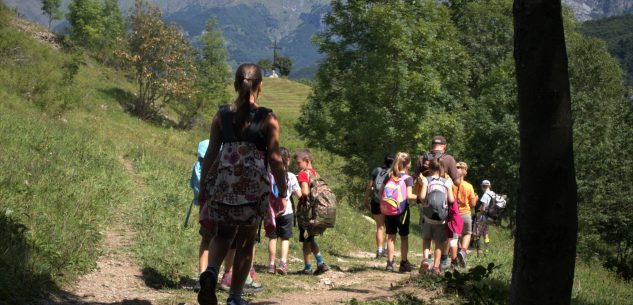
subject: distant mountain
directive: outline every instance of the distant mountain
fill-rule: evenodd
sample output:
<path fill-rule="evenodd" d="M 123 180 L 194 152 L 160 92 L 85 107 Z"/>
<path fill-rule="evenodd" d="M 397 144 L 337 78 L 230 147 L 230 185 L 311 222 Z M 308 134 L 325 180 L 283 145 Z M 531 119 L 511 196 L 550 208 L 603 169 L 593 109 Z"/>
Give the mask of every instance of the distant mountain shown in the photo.
<path fill-rule="evenodd" d="M 606 17 L 621 15 L 633 12 L 633 0 L 562 0 L 563 4 L 570 6 L 574 11 L 578 20 L 584 21 L 603 18 Z"/>
<path fill-rule="evenodd" d="M 323 28 L 321 23 L 322 15 L 329 10 L 329 0 L 166 0 L 149 0 L 163 10 L 165 19 L 176 23 L 187 37 L 195 42 L 201 34 L 208 19 L 215 16 L 225 38 L 232 65 L 247 62 L 255 62 L 264 58 L 272 59 L 272 43 L 277 39 L 280 55 L 289 56 L 293 61 L 293 70 L 298 71 L 315 65 L 321 57 L 311 42 L 312 36 Z M 10 7 L 15 8 L 26 18 L 47 25 L 47 19 L 41 14 L 41 0 L 2 0 Z M 134 0 L 120 0 L 119 4 L 124 14 L 133 6 Z M 54 22 L 55 30 L 62 30 L 66 23 L 62 21 Z M 65 11 L 70 0 L 64 0 L 62 6 Z"/>
<path fill-rule="evenodd" d="M 323 29 L 322 16 L 329 11 L 329 0 L 149 0 L 162 8 L 166 20 L 175 22 L 194 43 L 201 34 L 208 19 L 212 17 L 216 18 L 224 36 L 232 65 L 247 62 L 254 62 L 264 58 L 272 59 L 272 49 L 273 43 L 276 39 L 282 55 L 290 57 L 293 61 L 294 76 L 300 78 L 313 76 L 318 62 L 322 57 L 311 42 L 312 36 Z M 573 9 L 580 20 L 587 20 L 633 12 L 633 0 L 561 0 Z M 47 25 L 47 19 L 41 13 L 41 0 L 0 0 L 9 6 L 17 9 L 24 17 Z M 120 0 L 119 3 L 124 13 L 128 12 L 135 0 Z M 64 28 L 64 22 L 56 22 L 57 30 Z M 70 0 L 63 0 L 63 7 L 66 8 Z"/>

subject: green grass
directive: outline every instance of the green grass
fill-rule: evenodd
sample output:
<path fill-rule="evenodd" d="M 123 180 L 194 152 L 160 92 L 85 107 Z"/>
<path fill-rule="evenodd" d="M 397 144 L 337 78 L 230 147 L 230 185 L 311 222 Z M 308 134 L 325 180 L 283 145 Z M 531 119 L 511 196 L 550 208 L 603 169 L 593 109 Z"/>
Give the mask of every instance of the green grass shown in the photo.
<path fill-rule="evenodd" d="M 91 127 L 73 124 L 41 114 L 25 101 L 0 89 L 0 143 L 0 172 L 0 214 L 10 222 L 16 222 L 24 227 L 24 234 L 20 236 L 28 246 L 16 253 L 12 247 L 0 253 L 1 261 L 12 271 L 0 273 L 2 299 L 12 300 L 8 295 L 18 296 L 30 294 L 34 287 L 46 287 L 52 284 L 60 284 L 92 268 L 99 253 L 99 245 L 105 225 L 118 203 L 124 201 L 129 189 L 128 178 L 116 160 L 114 152 L 108 141 L 93 137 Z M 21 278 L 24 282 L 16 282 L 14 278 Z M 11 289 L 16 289 L 19 293 L 13 294 Z M 7 243 L 3 239 L 2 245 L 12 245 Z"/>
<path fill-rule="evenodd" d="M 628 304 L 633 297 L 633 290 L 630 282 L 626 282 L 619 278 L 612 272 L 604 269 L 598 261 L 590 264 L 577 260 L 572 297 L 572 304 L 581 305 L 587 305 Z M 513 241 L 508 230 L 495 227 L 490 227 L 491 244 L 477 255 L 476 252 L 472 252 L 467 263 L 472 267 L 477 265 L 488 266 L 491 262 L 500 268 L 495 269 L 490 277 L 483 281 L 497 289 L 496 294 L 508 296 L 512 266 Z M 411 282 L 414 284 L 432 290 L 443 289 L 443 285 L 432 279 L 421 277 Z M 454 291 L 450 291 L 445 295 L 448 300 L 452 300 L 456 304 L 466 300 L 456 296 Z"/>
<path fill-rule="evenodd" d="M 87 59 L 75 79 L 77 102 L 66 111 L 49 111 L 41 103 L 57 104 L 56 100 L 49 101 L 39 90 L 33 91 L 28 77 L 0 84 L 0 179 L 0 299 L 13 303 L 20 303 L 45 291 L 62 287 L 93 268 L 101 250 L 104 232 L 115 226 L 131 228 L 137 232 L 132 251 L 143 269 L 145 282 L 151 286 L 171 290 L 177 299 L 194 300 L 196 295 L 180 287 L 190 283 L 197 273 L 197 248 L 200 240 L 194 215 L 194 227 L 184 228 L 183 223 L 192 195 L 188 185 L 192 165 L 196 158 L 197 143 L 208 136 L 208 130 L 198 129 L 187 131 L 167 128 L 140 120 L 122 110 L 135 86 L 118 72 L 100 66 Z M 355 186 L 364 184 L 366 177 L 346 178 L 339 172 L 346 160 L 314 148 L 314 167 L 331 185 L 340 198 L 336 227 L 317 239 L 326 260 L 333 268 L 363 270 L 363 264 L 336 260 L 358 251 L 374 252 L 374 225 L 363 218 L 359 210 L 361 195 Z M 282 145 L 294 151 L 306 145 L 293 127 L 299 123 L 300 108 L 311 91 L 310 87 L 284 79 L 265 79 L 260 105 L 272 108 L 278 116 L 281 128 L 280 139 Z M 597 265 L 578 263 L 574 288 L 574 304 L 623 304 L 631 301 L 631 286 Z M 510 279 L 512 243 L 507 232 L 492 229 L 493 248 L 480 258 L 472 256 L 471 264 L 494 262 L 502 266 L 491 278 L 507 285 Z M 36 48 L 43 48 L 24 36 L 9 32 L 13 40 L 22 41 L 32 58 L 51 59 L 50 65 L 22 67 L 24 74 L 34 78 L 57 77 L 38 70 L 56 69 L 69 59 L 64 55 L 45 48 L 40 55 Z M 261 298 L 316 284 L 317 278 L 294 275 L 285 277 L 271 276 L 260 272 L 260 278 L 267 288 Z M 413 254 L 422 252 L 418 227 L 418 208 L 412 208 L 410 254 L 414 263 L 420 262 Z M 265 270 L 268 260 L 266 239 L 257 248 L 256 265 L 259 271 Z M 294 237 L 291 241 L 290 258 L 302 258 L 300 243 Z M 400 294 L 395 299 L 371 304 L 407 304 L 414 301 Z M 18 68 L 1 66 L 0 78 L 7 79 Z M 290 262 L 291 271 L 303 268 L 300 260 Z M 422 281 L 428 289 L 438 285 Z"/>

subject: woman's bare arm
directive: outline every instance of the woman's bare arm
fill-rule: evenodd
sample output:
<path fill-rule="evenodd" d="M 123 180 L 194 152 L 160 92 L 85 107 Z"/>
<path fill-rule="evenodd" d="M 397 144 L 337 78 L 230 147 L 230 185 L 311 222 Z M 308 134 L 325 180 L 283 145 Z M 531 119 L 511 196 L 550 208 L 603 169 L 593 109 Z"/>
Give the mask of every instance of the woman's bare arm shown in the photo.
<path fill-rule="evenodd" d="M 279 194 L 287 194 L 287 188 L 286 173 L 284 169 L 282 158 L 279 149 L 279 126 L 276 118 L 272 112 L 269 116 L 265 127 L 267 131 L 267 156 L 269 167 L 277 185 Z M 285 202 L 285 196 L 279 196 L 279 198 L 283 198 Z"/>
<path fill-rule="evenodd" d="M 364 206 L 369 209 L 369 201 L 372 190 L 373 182 L 372 180 L 369 180 L 366 190 L 364 198 Z"/>
<path fill-rule="evenodd" d="M 209 146 L 205 154 L 202 164 L 200 183 L 200 191 L 199 202 L 201 206 L 206 199 L 206 178 L 211 167 L 216 160 L 221 146 L 220 139 L 220 122 L 219 111 L 215 116 L 212 122 L 210 136 Z"/>

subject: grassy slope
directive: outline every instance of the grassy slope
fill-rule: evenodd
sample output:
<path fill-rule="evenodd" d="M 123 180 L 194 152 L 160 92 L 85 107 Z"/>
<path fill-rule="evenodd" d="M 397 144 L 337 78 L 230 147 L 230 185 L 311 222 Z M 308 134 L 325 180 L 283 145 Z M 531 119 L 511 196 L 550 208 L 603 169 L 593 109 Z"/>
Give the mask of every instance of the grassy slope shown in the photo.
<path fill-rule="evenodd" d="M 184 217 L 191 198 L 188 181 L 198 141 L 208 136 L 205 130 L 184 131 L 161 128 L 135 118 L 121 111 L 119 89 L 133 90 L 134 86 L 117 73 L 90 63 L 82 67 L 76 81 L 82 89 L 83 104 L 79 108 L 59 116 L 47 116 L 12 90 L 0 85 L 0 170 L 3 174 L 0 179 L 0 225 L 6 228 L 28 227 L 24 236 L 16 234 L 9 236 L 11 242 L 35 245 L 10 248 L 17 251 L 1 257 L 5 263 L 19 269 L 16 275 L 25 283 L 65 282 L 93 267 L 104 231 L 115 222 L 123 222 L 138 231 L 135 252 L 144 271 L 146 282 L 152 286 L 175 289 L 196 274 L 198 234 L 196 228 L 183 228 Z M 336 266 L 336 256 L 344 256 L 354 251 L 373 251 L 373 227 L 351 206 L 359 204 L 343 198 L 339 209 L 337 227 L 319 239 L 326 262 Z M 282 79 L 266 79 L 260 103 L 274 109 L 281 120 L 281 143 L 293 151 L 305 145 L 292 126 L 298 122 L 299 108 L 310 91 L 309 87 Z M 630 283 L 622 283 L 598 266 L 578 263 L 574 295 L 580 304 L 618 304 L 631 299 Z M 506 232 L 492 235 L 495 246 L 483 260 L 473 259 L 473 263 L 493 261 L 504 266 L 498 276 L 503 283 L 508 283 L 510 276 L 512 246 Z M 347 183 L 337 171 L 344 161 L 321 151 L 314 151 L 315 167 L 337 190 L 344 190 Z M 316 282 L 315 278 L 294 276 L 282 278 L 259 274 L 268 288 L 264 296 L 293 287 L 293 282 L 302 281 L 310 284 Z M 417 209 L 413 209 L 411 248 L 413 254 L 421 250 L 417 219 Z M 267 263 L 266 243 L 259 246 L 256 264 L 261 271 Z M 294 239 L 291 243 L 291 257 L 301 258 L 300 245 Z M 180 297 L 194 299 L 191 292 L 179 290 Z M 296 270 L 302 267 L 301 262 L 292 262 L 290 268 Z M 7 287 L 11 278 L 1 278 L 3 288 Z M 23 289 L 18 294 L 28 294 L 38 290 Z"/>

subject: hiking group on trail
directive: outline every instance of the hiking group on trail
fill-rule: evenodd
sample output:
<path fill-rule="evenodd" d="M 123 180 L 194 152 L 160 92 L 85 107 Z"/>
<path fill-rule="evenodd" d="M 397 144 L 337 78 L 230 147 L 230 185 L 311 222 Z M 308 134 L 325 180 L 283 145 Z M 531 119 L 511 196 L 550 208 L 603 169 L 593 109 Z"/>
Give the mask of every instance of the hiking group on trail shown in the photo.
<path fill-rule="evenodd" d="M 279 145 L 279 124 L 272 110 L 258 105 L 257 100 L 262 89 L 262 70 L 255 64 L 243 64 L 236 70 L 234 87 L 239 96 L 232 105 L 221 106 L 212 121 L 209 140 L 202 141 L 198 147 L 198 160 L 194 166 L 190 185 L 194 192 L 193 204 L 199 204 L 200 232 L 198 298 L 200 305 L 217 304 L 216 286 L 229 292 L 228 305 L 248 304 L 242 297 L 242 293 L 252 293 L 262 290 L 262 285 L 256 282 L 253 260 L 255 253 L 254 243 L 259 242 L 262 224 L 268 241 L 269 258 L 268 273 L 282 275 L 288 274 L 288 252 L 294 224 L 298 224 L 299 240 L 302 244 L 304 267 L 299 273 L 317 275 L 327 272 L 329 268 L 320 252 L 316 238 L 335 225 L 337 198 L 327 184 L 313 168 L 311 152 L 307 149 L 298 149 L 292 157 L 298 171 L 296 175 L 288 171 L 291 162 L 289 150 Z M 446 138 L 437 135 L 431 142 L 431 152 L 418 157 L 414 176 L 409 175 L 412 165 L 411 156 L 403 151 L 385 156 L 384 165 L 373 170 L 367 186 L 364 203 L 374 216 L 376 223 L 376 258 L 387 257 L 386 271 L 394 271 L 396 235 L 400 236 L 401 259 L 398 272 L 410 272 L 415 267 L 408 260 L 408 239 L 411 215 L 409 203 L 415 203 L 421 207 L 419 222 L 423 236 L 423 259 L 420 265 L 420 273 L 438 274 L 449 268 L 465 267 L 471 235 L 483 236 L 488 243 L 487 226 L 488 218 L 497 219 L 505 206 L 505 198 L 495 195 L 488 180 L 483 181 L 484 192 L 480 200 L 475 193 L 472 185 L 465 181 L 468 165 L 446 154 Z M 276 263 L 277 239 L 281 240 L 280 263 Z M 222 278 L 218 281 L 221 263 L 225 265 Z M 316 268 L 312 264 L 312 254 L 316 262 Z"/>
<path fill-rule="evenodd" d="M 395 266 L 393 246 L 397 232 L 401 238 L 401 256 L 398 272 L 409 272 L 414 268 L 408 259 L 408 240 L 410 217 L 409 201 L 421 207 L 419 223 L 423 238 L 423 259 L 420 265 L 420 273 L 440 274 L 445 270 L 465 268 L 473 233 L 476 237 L 476 248 L 480 249 L 479 236 L 483 237 L 485 244 L 489 243 L 488 231 L 488 221 L 497 221 L 506 205 L 506 195 L 496 195 L 491 189 L 491 183 L 487 179 L 482 182 L 482 199 L 475 192 L 472 184 L 466 181 L 468 166 L 465 162 L 456 162 L 452 156 L 446 153 L 447 142 L 443 136 L 435 136 L 431 143 L 431 152 L 421 155 L 418 159 L 413 177 L 408 175 L 411 168 L 411 158 L 408 153 L 386 154 L 383 166 L 373 169 L 368 182 L 364 200 L 365 207 L 370 210 L 376 223 L 376 258 L 387 257 L 386 271 L 393 271 Z M 388 240 L 385 245 L 385 234 Z"/>

